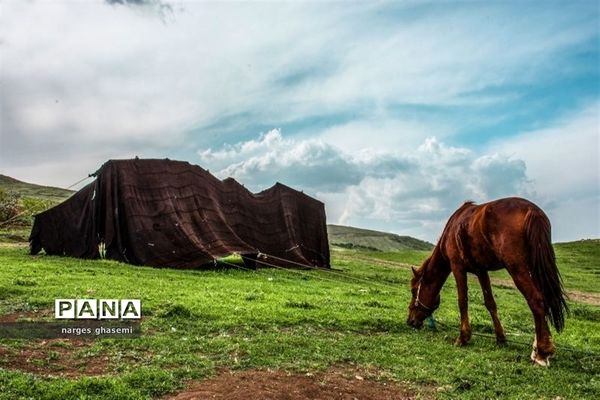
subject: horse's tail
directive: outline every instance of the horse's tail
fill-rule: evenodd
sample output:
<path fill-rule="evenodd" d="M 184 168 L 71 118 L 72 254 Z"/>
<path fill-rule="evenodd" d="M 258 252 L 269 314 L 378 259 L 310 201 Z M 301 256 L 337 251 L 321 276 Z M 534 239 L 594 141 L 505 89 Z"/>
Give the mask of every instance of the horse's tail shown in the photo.
<path fill-rule="evenodd" d="M 529 259 L 532 276 L 535 283 L 542 292 L 546 317 L 559 333 L 564 328 L 564 317 L 568 310 L 566 299 L 561 277 L 556 265 L 555 255 L 551 242 L 551 228 L 549 220 L 545 214 L 538 208 L 528 210 L 525 220 L 525 232 L 529 247 Z"/>

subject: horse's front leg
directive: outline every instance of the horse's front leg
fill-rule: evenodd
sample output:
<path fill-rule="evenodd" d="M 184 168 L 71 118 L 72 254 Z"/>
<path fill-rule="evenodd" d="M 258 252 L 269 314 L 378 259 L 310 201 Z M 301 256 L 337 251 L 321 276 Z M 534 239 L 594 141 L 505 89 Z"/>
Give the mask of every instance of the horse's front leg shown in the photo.
<path fill-rule="evenodd" d="M 496 336 L 496 340 L 499 345 L 502 345 L 506 343 L 506 338 L 504 330 L 501 324 L 497 314 L 497 308 L 495 300 L 492 291 L 489 275 L 487 271 L 483 271 L 477 275 L 481 286 L 484 298 L 484 302 L 486 307 L 489 312 L 493 322 Z"/>
<path fill-rule="evenodd" d="M 468 313 L 468 299 L 467 276 L 465 269 L 460 265 L 452 264 L 452 270 L 456 281 L 458 294 L 458 303 L 461 321 L 460 331 L 460 335 L 455 341 L 455 345 L 460 346 L 466 345 L 471 338 L 471 330 Z"/>

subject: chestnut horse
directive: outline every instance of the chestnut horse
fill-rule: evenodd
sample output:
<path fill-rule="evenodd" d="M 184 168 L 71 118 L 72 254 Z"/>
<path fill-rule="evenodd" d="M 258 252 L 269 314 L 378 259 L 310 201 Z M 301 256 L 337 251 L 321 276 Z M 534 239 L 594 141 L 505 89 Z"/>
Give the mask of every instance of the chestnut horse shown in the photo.
<path fill-rule="evenodd" d="M 498 344 L 505 344 L 506 336 L 498 318 L 496 305 L 492 292 L 488 271 L 506 268 L 518 289 L 526 299 L 533 315 L 535 326 L 535 335 L 531 360 L 542 366 L 549 366 L 549 358 L 555 352 L 547 322 L 548 321 L 560 332 L 564 325 L 564 314 L 568 311 L 560 275 L 555 262 L 555 257 L 550 237 L 550 222 L 542 210 L 530 201 L 519 198 L 506 198 L 479 205 L 467 201 L 449 219 L 438 242 L 431 255 L 418 270 L 413 269 L 413 277 L 411 281 L 412 298 L 409 308 L 408 324 L 419 329 L 425 320 L 436 310 L 440 302 L 440 291 L 451 271 L 456 281 L 461 322 L 460 333 L 454 344 L 461 346 L 467 344 L 471 337 L 471 329 L 468 315 L 467 272 L 476 274 L 482 288 L 485 305 L 491 316 Z"/>

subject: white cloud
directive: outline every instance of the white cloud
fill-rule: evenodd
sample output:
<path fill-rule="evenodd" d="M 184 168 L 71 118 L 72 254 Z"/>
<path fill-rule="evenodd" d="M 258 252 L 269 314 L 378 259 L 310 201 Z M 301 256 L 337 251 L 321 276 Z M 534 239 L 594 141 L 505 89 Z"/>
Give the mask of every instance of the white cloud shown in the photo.
<path fill-rule="evenodd" d="M 358 165 L 344 158 L 337 149 L 319 139 L 297 140 L 284 138 L 279 130 L 275 129 L 261 135 L 259 139 L 226 146 L 218 150 L 209 149 L 199 152 L 201 163 L 206 166 L 217 169 L 216 174 L 222 177 L 233 176 L 256 190 L 277 181 L 294 186 L 299 186 L 307 188 L 342 188 L 348 185 L 356 183 L 362 178 L 363 174 Z"/>
<path fill-rule="evenodd" d="M 330 222 L 383 228 L 434 240 L 446 218 L 465 200 L 481 201 L 509 195 L 527 195 L 530 189 L 523 161 L 495 154 L 479 156 L 466 149 L 447 146 L 431 137 L 411 153 L 388 152 L 367 150 L 354 153 L 348 153 L 318 139 L 303 139 L 285 138 L 280 131 L 275 129 L 253 140 L 199 152 L 201 163 L 221 178 L 231 176 L 247 184 L 255 191 L 265 188 L 277 180 L 303 190 L 325 201 Z"/>
<path fill-rule="evenodd" d="M 328 209 L 334 215 L 339 215 L 340 223 L 384 229 L 417 236 L 432 241 L 436 240 L 450 214 L 466 200 L 481 202 L 508 196 L 528 196 L 531 190 L 523 162 L 496 154 L 479 156 L 463 148 L 448 147 L 434 139 L 428 139 L 417 151 L 401 158 L 411 164 L 411 168 L 397 170 L 394 176 L 383 178 L 368 176 L 357 185 L 347 188 L 345 195 L 340 197 L 320 192 L 321 196 L 332 201 Z M 331 210 L 335 206 L 339 210 Z"/>

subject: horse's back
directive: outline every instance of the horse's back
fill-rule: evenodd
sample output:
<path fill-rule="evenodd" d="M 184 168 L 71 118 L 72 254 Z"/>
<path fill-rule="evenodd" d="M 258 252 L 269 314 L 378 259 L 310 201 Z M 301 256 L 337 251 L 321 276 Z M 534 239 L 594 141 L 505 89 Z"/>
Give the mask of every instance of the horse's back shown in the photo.
<path fill-rule="evenodd" d="M 509 198 L 505 198 L 486 203 L 479 206 L 479 211 L 481 222 L 478 228 L 484 230 L 481 234 L 494 235 L 500 235 L 503 237 L 507 235 L 522 235 L 524 230 L 528 213 L 533 211 L 545 215 L 539 207 L 530 201 L 522 198 L 514 197 Z"/>
<path fill-rule="evenodd" d="M 470 270 L 480 269 L 491 270 L 504 268 L 511 264 L 520 264 L 527 256 L 526 227 L 528 214 L 532 212 L 537 213 L 548 219 L 541 209 L 532 202 L 522 198 L 512 197 L 496 200 L 478 205 L 471 202 L 466 203 L 453 214 L 444 231 L 443 242 L 448 259 L 467 264 Z"/>

